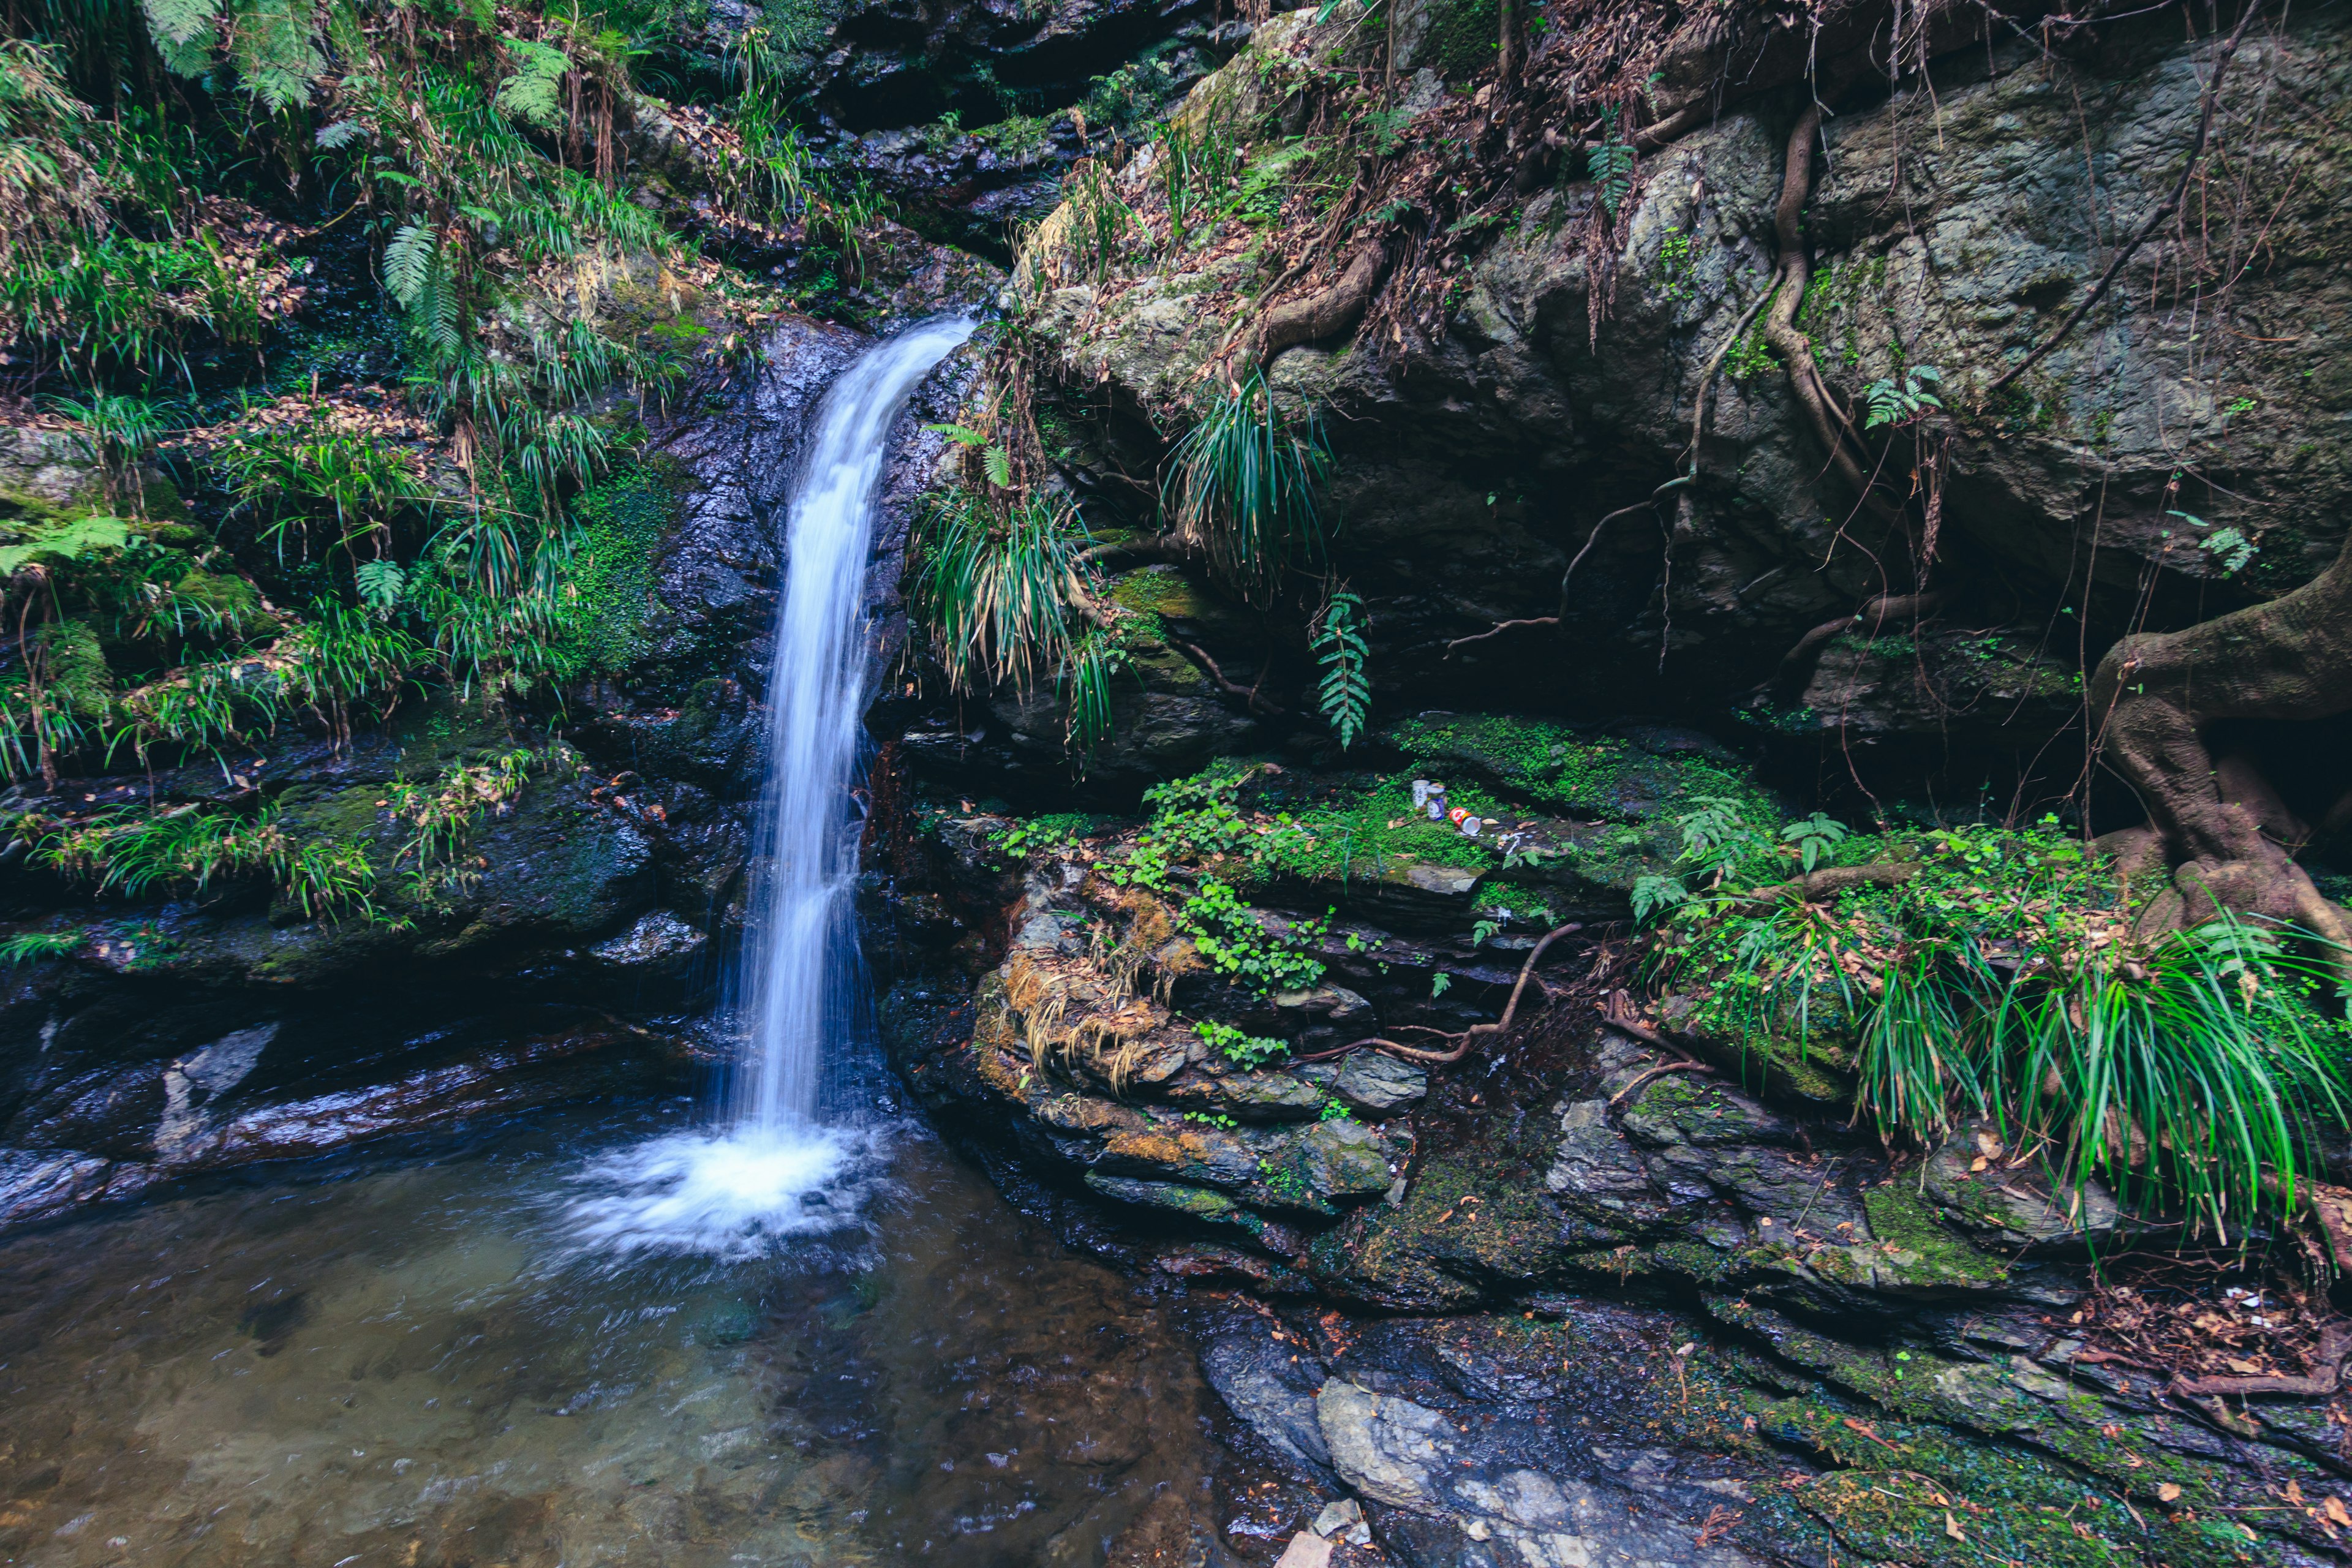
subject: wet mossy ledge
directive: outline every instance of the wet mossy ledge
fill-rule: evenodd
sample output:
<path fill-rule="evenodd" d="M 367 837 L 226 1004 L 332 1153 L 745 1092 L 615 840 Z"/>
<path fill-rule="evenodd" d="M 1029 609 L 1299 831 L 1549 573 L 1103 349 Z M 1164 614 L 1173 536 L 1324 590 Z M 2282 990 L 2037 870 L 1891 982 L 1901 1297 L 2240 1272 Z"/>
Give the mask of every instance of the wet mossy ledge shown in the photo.
<path fill-rule="evenodd" d="M 1794 1015 L 1752 1005 L 1727 979 L 1822 974 L 1709 947 L 1708 900 L 1902 858 L 1913 904 L 1988 942 L 2016 935 L 2002 911 L 2097 927 L 2158 889 L 2063 832 L 1917 829 L 1856 835 L 1793 816 L 1733 754 L 1688 731 L 1431 711 L 1384 726 L 1355 748 L 1234 758 L 1149 792 L 1142 815 L 1018 811 L 961 795 L 911 747 L 890 756 L 865 909 L 887 991 L 885 1047 L 919 1100 L 1031 1195 L 1108 1218 L 1096 1241 L 1150 1271 L 1256 1295 L 1294 1325 L 1405 1318 L 1432 1347 L 1489 1333 L 1531 1346 L 1514 1376 L 1586 1379 L 1636 1405 L 1639 1440 L 1717 1474 L 1708 1540 L 1785 1561 L 2207 1564 L 2326 1561 L 2339 1539 L 2320 1502 L 2343 1486 L 2341 1411 L 2295 1399 L 2188 1395 L 2080 1327 L 2111 1299 L 2100 1271 L 2181 1245 L 2193 1194 L 2131 1190 L 2129 1159 L 2085 1173 L 2019 1140 L 2016 1124 L 1976 1110 L 1880 1134 L 1873 1122 L 1860 995 Z M 1423 1494 L 1349 1447 L 1432 1409 L 1511 1412 L 1527 1394 L 1448 1373 L 1433 1405 L 1355 1405 L 1345 1339 L 1277 1376 L 1234 1373 L 1219 1387 L 1275 1450 L 1295 1451 L 1302 1418 L 1325 1444 L 1305 1460 L 1364 1499 L 1388 1540 L 1519 1540 L 1531 1526 L 1445 1467 L 1546 1466 L 1542 1449 L 1501 1434 L 1439 1453 Z M 1448 1066 L 1347 1046 L 1373 1037 L 1435 1046 L 1501 1011 L 1539 936 L 1580 922 L 1533 973 L 1565 1005 Z M 1540 1346 L 1596 1312 L 1654 1325 L 1637 1357 L 1604 1370 Z M 2308 1219 L 2277 1206 L 2204 1233 L 2246 1264 Z M 1742 873 L 1712 882 L 1705 814 L 1763 826 Z M 1817 895 L 1836 921 L 1895 919 L 1896 889 L 1863 879 Z M 1637 900 L 1666 931 L 1628 954 Z M 2324 1149 L 2304 1179 L 2333 1175 Z"/>

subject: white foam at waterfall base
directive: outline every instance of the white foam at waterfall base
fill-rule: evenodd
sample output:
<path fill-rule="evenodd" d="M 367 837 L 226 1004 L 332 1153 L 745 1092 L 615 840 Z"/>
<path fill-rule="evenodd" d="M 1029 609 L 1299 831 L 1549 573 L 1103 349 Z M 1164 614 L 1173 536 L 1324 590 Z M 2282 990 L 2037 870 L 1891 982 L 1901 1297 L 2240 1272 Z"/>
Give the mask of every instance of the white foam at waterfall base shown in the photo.
<path fill-rule="evenodd" d="M 880 1129 L 790 1124 L 777 1129 L 746 1126 L 684 1131 L 598 1156 L 572 1178 L 578 1194 L 563 1206 L 564 1229 L 574 1250 L 612 1262 L 640 1255 L 693 1256 L 737 1262 L 768 1255 L 788 1237 L 838 1231 L 855 1223 L 866 1197 L 881 1177 L 886 1133 Z"/>

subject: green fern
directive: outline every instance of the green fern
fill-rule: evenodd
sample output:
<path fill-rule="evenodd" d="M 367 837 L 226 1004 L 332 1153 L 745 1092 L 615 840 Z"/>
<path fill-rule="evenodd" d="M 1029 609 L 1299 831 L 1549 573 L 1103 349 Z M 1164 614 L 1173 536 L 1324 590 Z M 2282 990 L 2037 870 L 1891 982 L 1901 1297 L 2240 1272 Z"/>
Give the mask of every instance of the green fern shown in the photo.
<path fill-rule="evenodd" d="M 509 37 L 503 40 L 517 68 L 499 87 L 494 101 L 499 110 L 543 130 L 560 130 L 567 120 L 560 90 L 563 78 L 572 70 L 572 60 L 562 50 L 537 42 Z"/>
<path fill-rule="evenodd" d="M 1370 689 L 1367 673 L 1369 647 L 1363 634 L 1365 616 L 1361 598 L 1350 592 L 1334 593 L 1314 634 L 1313 645 L 1325 673 L 1319 694 L 1320 710 L 1345 751 L 1364 729 L 1370 710 Z"/>
<path fill-rule="evenodd" d="M 302 0 L 243 0 L 229 25 L 230 57 L 246 88 L 269 112 L 276 113 L 305 105 L 327 62 L 315 37 L 317 8 Z"/>
<path fill-rule="evenodd" d="M 1612 105 L 1601 110 L 1604 124 L 1602 140 L 1588 150 L 1586 168 L 1611 223 L 1617 221 L 1620 206 L 1630 194 L 1635 164 L 1635 150 L 1620 136 L 1620 110 Z"/>

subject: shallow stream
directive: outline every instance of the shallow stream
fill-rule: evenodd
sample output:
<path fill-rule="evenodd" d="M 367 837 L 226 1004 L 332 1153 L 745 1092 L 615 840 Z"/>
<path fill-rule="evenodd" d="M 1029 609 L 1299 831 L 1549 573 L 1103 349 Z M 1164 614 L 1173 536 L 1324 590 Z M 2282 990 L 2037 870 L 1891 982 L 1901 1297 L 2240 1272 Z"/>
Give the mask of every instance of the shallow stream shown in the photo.
<path fill-rule="evenodd" d="M 180 1194 L 0 1238 L 0 1563 L 68 1568 L 126 1563 L 343 1568 L 585 1564 L 1088 1564 L 1156 1495 L 1202 1489 L 1214 1458 L 1198 1364 L 1172 1311 L 1008 1207 L 980 1175 L 917 1128 L 891 1131 L 801 1209 L 843 1213 L 750 1258 L 625 1251 L 583 1224 L 583 1172 L 689 1127 L 690 1107 L 670 1103 L 565 1114 L 224 1178 Z"/>

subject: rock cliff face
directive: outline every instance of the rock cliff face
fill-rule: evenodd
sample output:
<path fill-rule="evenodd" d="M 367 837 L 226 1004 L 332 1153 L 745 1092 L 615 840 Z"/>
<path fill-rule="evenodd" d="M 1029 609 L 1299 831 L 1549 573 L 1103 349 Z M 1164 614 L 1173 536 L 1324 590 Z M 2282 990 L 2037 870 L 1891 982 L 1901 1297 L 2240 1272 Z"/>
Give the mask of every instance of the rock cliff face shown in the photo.
<path fill-rule="evenodd" d="M 1804 227 L 1812 262 L 1797 323 L 1835 388 L 1860 411 L 1869 386 L 1929 366 L 1959 419 L 1911 482 L 1939 489 L 1937 603 L 1794 655 L 1805 635 L 1911 584 L 1918 542 L 1890 536 L 1832 471 L 1750 313 L 1774 275 L 1774 218 L 1801 89 L 1742 83 L 1720 116 L 1642 158 L 1601 305 L 1591 302 L 1593 185 L 1573 166 L 1500 215 L 1501 232 L 1452 285 L 1446 333 L 1437 341 L 1292 348 L 1267 373 L 1286 406 L 1318 406 L 1336 454 L 1334 570 L 1368 599 L 1377 684 L 1401 706 L 1679 714 L 1801 752 L 1811 736 L 1861 749 L 1872 788 L 1916 788 L 1921 760 L 2014 777 L 2079 720 L 2081 679 L 2129 626 L 2184 624 L 2303 581 L 2336 552 L 2347 469 L 2328 344 L 2346 313 L 2337 216 L 2318 194 L 2344 151 L 2317 118 L 2251 132 L 2264 81 L 2326 102 L 2341 91 L 2342 15 L 2326 10 L 2248 46 L 2221 113 L 2239 117 L 2241 177 L 2268 196 L 2264 246 L 2169 230 L 2138 251 L 2104 306 L 1987 409 L 1975 397 L 2080 302 L 2111 248 L 2166 196 L 2200 117 L 2202 50 L 2156 26 L 2116 24 L 2092 47 L 2045 58 L 2032 39 L 2000 38 L 1955 50 L 1916 87 L 1850 89 L 1826 124 Z M 1106 511 L 1140 514 L 1166 421 L 1192 399 L 1265 260 L 1244 242 L 1171 247 L 1159 239 L 1102 279 L 1054 284 L 1050 246 L 1034 252 L 1035 328 L 1084 405 L 1073 479 Z M 1293 79 L 1360 43 L 1293 12 L 1265 26 L 1242 58 L 1193 92 L 1185 114 L 1255 125 Z M 1452 89 L 1427 65 L 1402 90 L 1406 109 L 1440 114 Z M 1139 207 L 1162 176 L 1149 153 L 1126 166 L 1118 189 Z M 2227 526 L 2261 547 L 2242 562 L 2203 542 Z M 1287 705 L 1306 668 L 1294 665 L 1265 696 Z M 1692 428 L 1703 382 L 1710 398 L 1693 473 Z M 1559 617 L 1458 647 L 1500 623 Z M 2042 774 L 2071 783 L 2076 765 L 2050 753 Z M 1262 158 L 1296 146 L 1269 132 Z M 1727 347 L 1727 373 L 1701 373 Z"/>
<path fill-rule="evenodd" d="M 1111 1248 L 1139 1267 L 1258 1300 L 1211 1333 L 1210 1375 L 1272 1463 L 1360 1508 L 1388 1559 L 1407 1563 L 2333 1562 L 2346 1424 L 2336 1405 L 2204 1396 L 2090 1337 L 2118 1300 L 2092 1267 L 2142 1234 L 2109 1191 L 2059 1184 L 1984 1123 L 1906 1152 L 1857 1132 L 1850 1057 L 1603 1026 L 1635 882 L 1669 868 L 1694 801 L 1852 802 L 1940 821 L 1955 784 L 2021 816 L 2074 790 L 2084 766 L 2084 679 L 2116 637 L 2284 593 L 2336 554 L 2347 460 L 2323 323 L 2346 316 L 2338 219 L 2310 180 L 2344 156 L 2323 116 L 2254 133 L 2266 83 L 2339 101 L 2346 14 L 2338 7 L 2251 37 L 2217 112 L 2276 245 L 2162 225 L 2097 310 L 1995 396 L 1987 389 L 2074 312 L 2117 246 L 2165 202 L 2202 114 L 2213 40 L 2123 20 L 2050 50 L 2042 37 L 1973 35 L 1897 89 L 1848 69 L 1812 144 L 1796 330 L 1855 422 L 1906 390 L 1945 405 L 1932 444 L 1874 447 L 1906 470 L 1915 527 L 1889 527 L 1832 468 L 1759 315 L 1784 252 L 1775 225 L 1810 85 L 1699 53 L 1666 65 L 1658 114 L 1710 99 L 1612 195 L 1572 147 L 1485 219 L 1497 233 L 1448 280 L 1442 333 L 1308 340 L 1265 366 L 1278 408 L 1320 418 L 1333 454 L 1328 573 L 1367 605 L 1376 732 L 1343 752 L 1317 723 L 1310 604 L 1250 603 L 1154 535 L 1170 443 L 1233 367 L 1252 294 L 1291 261 L 1278 190 L 1244 222 L 1183 237 L 1164 220 L 1171 137 L 1133 155 L 1114 184 L 1136 227 L 1107 256 L 1076 207 L 1046 219 L 1014 267 L 1011 327 L 1039 377 L 1045 447 L 1094 531 L 1122 664 L 1111 737 L 1073 769 L 1054 693 L 887 704 L 867 910 L 892 1059 L 921 1101 L 1030 1201 L 1113 1216 Z M 1232 128 L 1255 164 L 1327 179 L 1297 86 L 1381 64 L 1348 12 L 1276 16 L 1178 111 L 1179 136 Z M 1401 11 L 1398 139 L 1466 97 L 1453 9 Z M 1437 784 L 1484 828 L 1428 837 L 1416 790 Z M 2234 738 L 2266 759 L 2338 743 L 2316 724 Z M 1449 1050 L 1526 985 L 1517 1028 Z M 2283 765 L 2282 784 L 2316 821 L 2325 780 Z M 1452 1060 L 1344 1048 L 1374 1036 Z"/>

